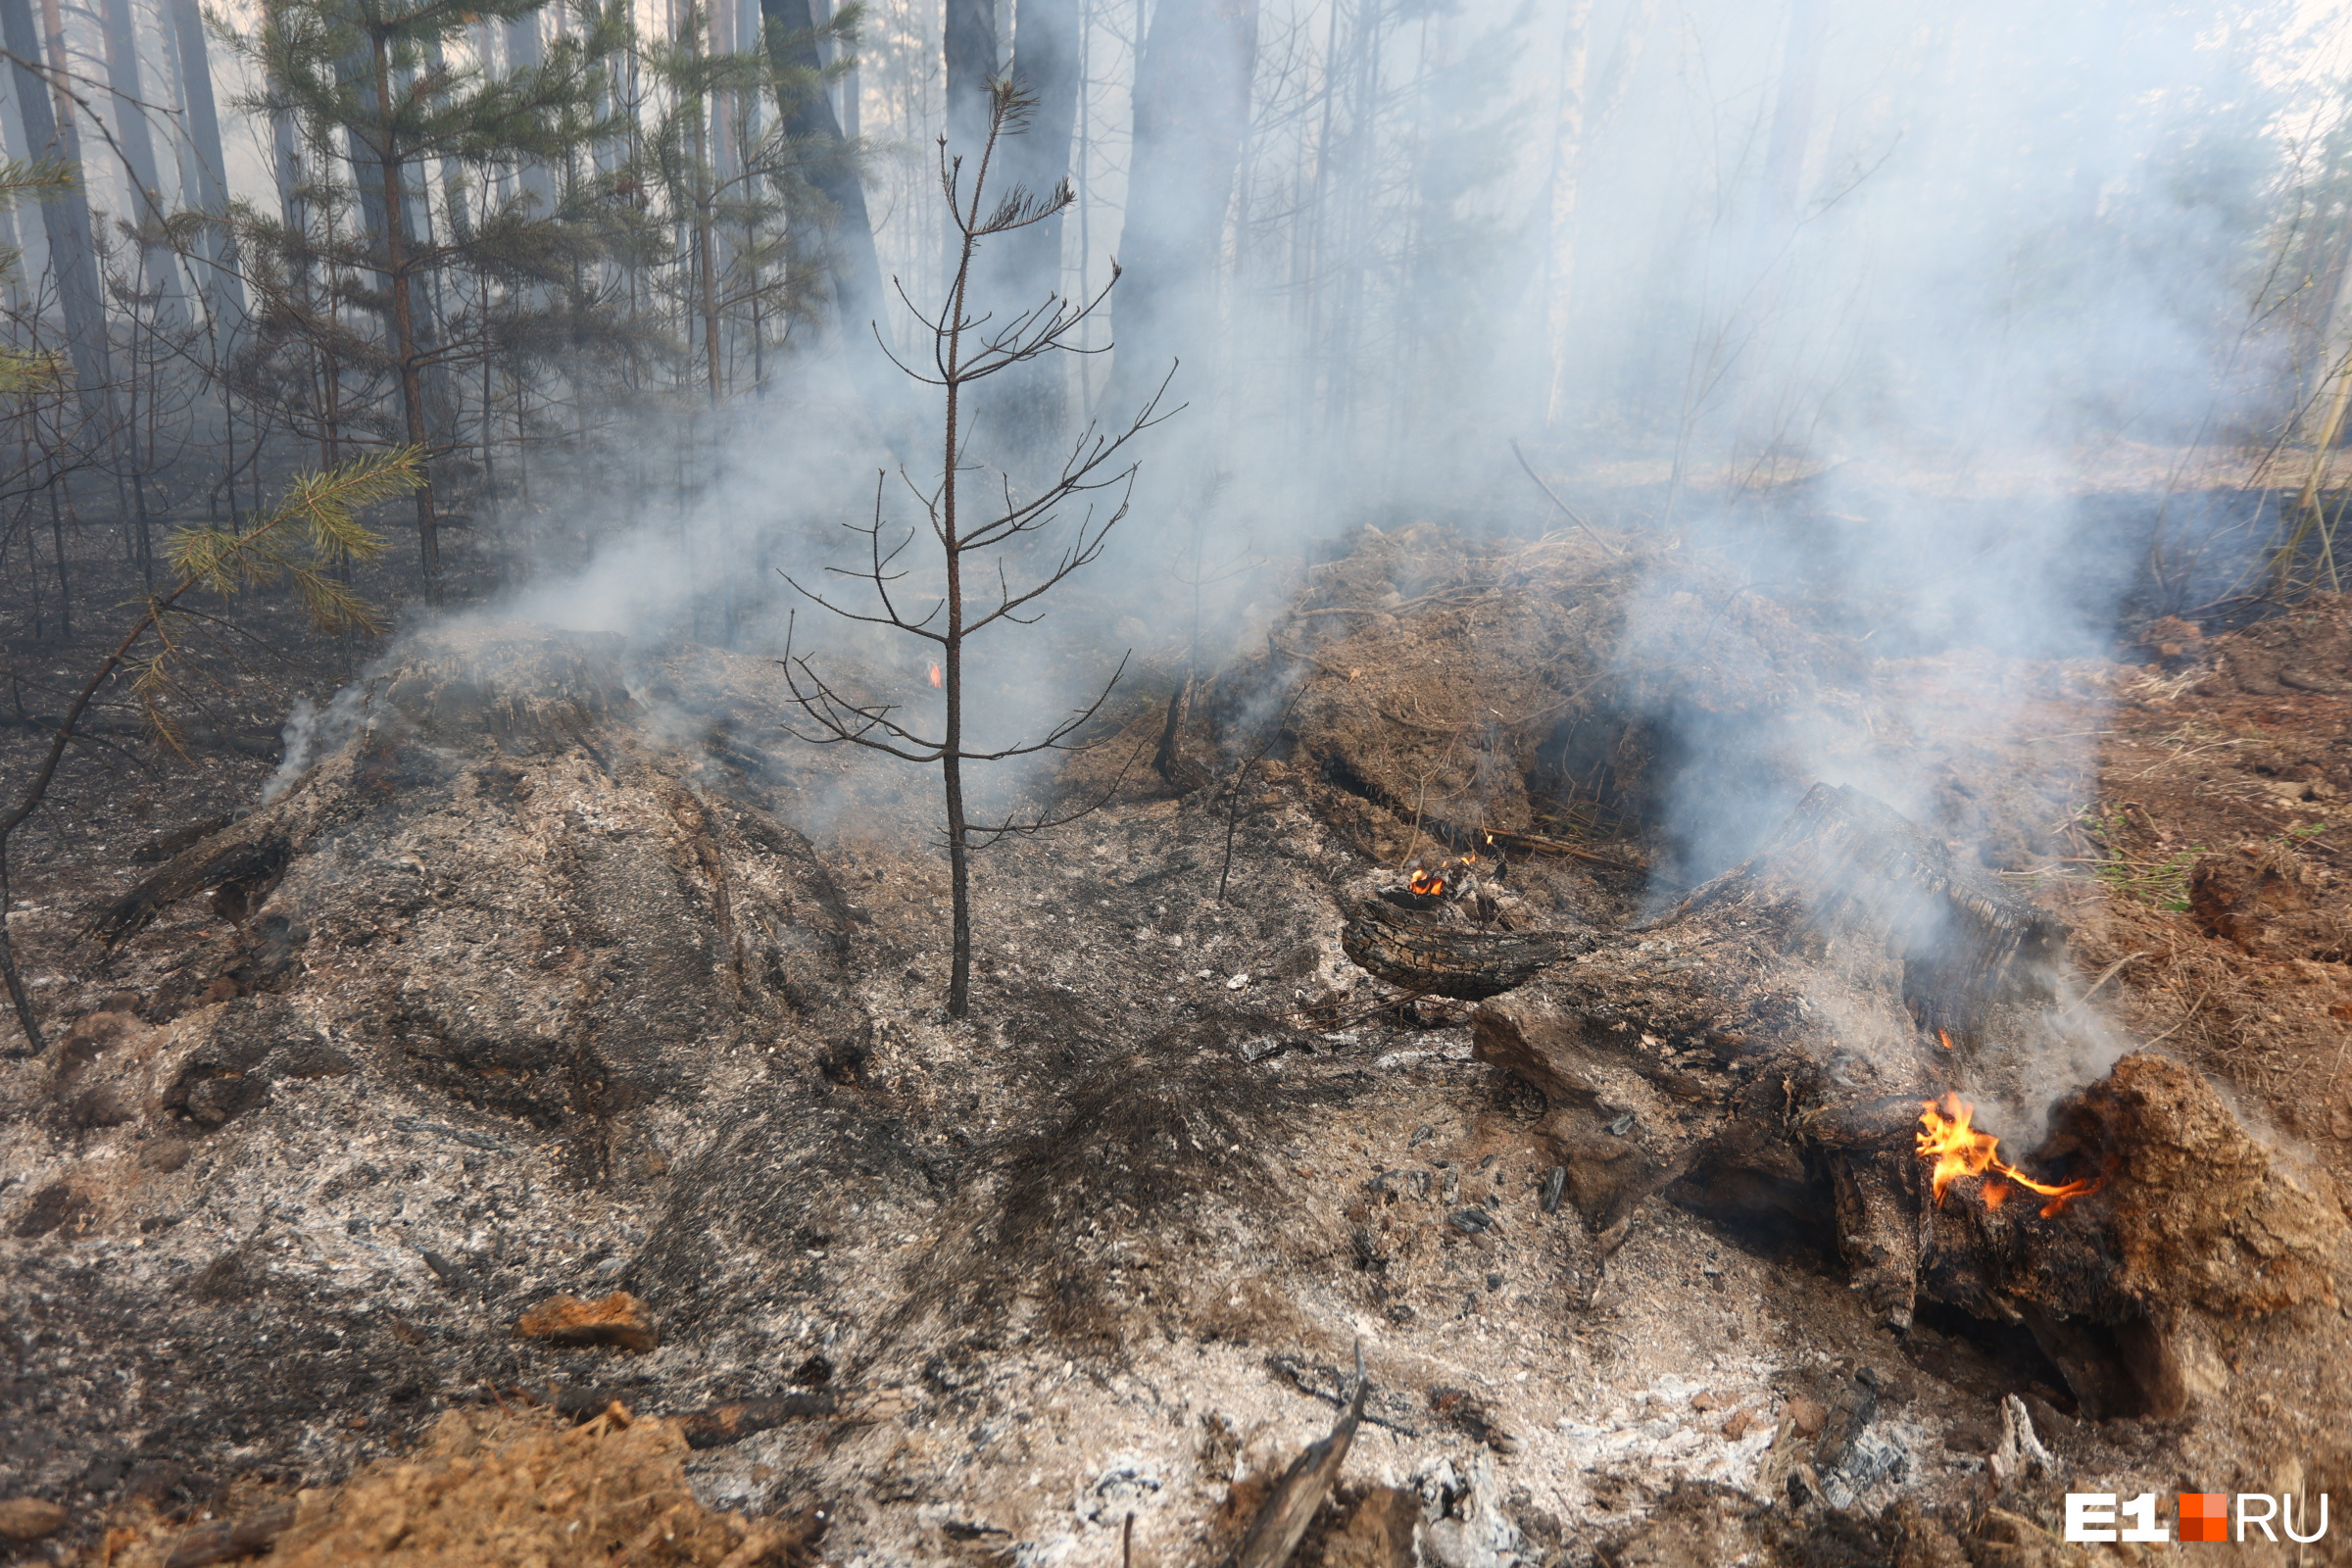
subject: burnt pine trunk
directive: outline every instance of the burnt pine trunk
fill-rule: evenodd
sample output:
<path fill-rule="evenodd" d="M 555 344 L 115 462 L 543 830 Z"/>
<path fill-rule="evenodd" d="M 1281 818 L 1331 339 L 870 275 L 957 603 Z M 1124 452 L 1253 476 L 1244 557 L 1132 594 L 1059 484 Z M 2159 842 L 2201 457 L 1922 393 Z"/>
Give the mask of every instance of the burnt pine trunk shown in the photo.
<path fill-rule="evenodd" d="M 1257 0 L 1163 0 L 1155 8 L 1136 70 L 1129 200 L 1120 245 L 1123 271 L 1115 313 L 1114 404 L 1133 403 L 1151 386 L 1185 339 L 1185 325 L 1212 310 L 1224 231 L 1249 117 L 1258 25 Z"/>
<path fill-rule="evenodd" d="M 879 403 L 895 400 L 896 387 L 882 379 L 889 368 L 868 351 L 871 324 L 883 317 L 886 297 L 863 189 L 857 166 L 826 91 L 811 90 L 796 95 L 780 83 L 776 89 L 777 109 L 787 136 L 806 150 L 805 175 L 833 210 L 823 229 L 826 268 L 845 343 L 854 364 L 861 368 L 862 388 Z M 766 45 L 773 63 L 813 76 L 822 69 L 809 0 L 759 0 Z"/>
<path fill-rule="evenodd" d="M 136 33 L 129 0 L 104 0 L 101 13 L 108 81 L 118 107 L 112 128 L 125 165 L 140 190 L 129 217 L 148 237 L 141 239 L 141 254 L 146 286 L 158 290 L 160 318 L 167 326 L 177 326 L 186 319 L 174 263 L 169 248 L 153 239 L 155 227 L 165 212 L 157 158 L 145 112 L 139 107 L 146 99 L 138 59 Z"/>
<path fill-rule="evenodd" d="M 165 11 L 176 57 L 192 182 L 183 180 L 183 203 L 190 200 L 215 220 L 225 220 L 228 203 L 221 142 L 199 0 L 166 0 Z M 232 268 L 225 225 L 218 221 L 208 227 L 198 246 L 208 265 L 201 282 L 202 297 L 216 332 L 231 332 L 241 320 L 244 303 L 241 283 Z"/>
<path fill-rule="evenodd" d="M 84 416 L 98 423 L 108 422 L 111 375 L 103 301 L 92 240 L 89 207 L 79 183 L 40 204 L 41 218 L 67 336 L 67 345 Z M 32 16 L 31 0 L 0 0 L 0 39 L 14 58 L 16 94 L 27 154 L 34 160 L 61 160 L 79 168 L 79 151 L 73 122 L 59 113 L 60 98 L 33 63 L 62 58 L 62 38 L 52 38 L 59 52 L 46 52 Z"/>
<path fill-rule="evenodd" d="M 1007 73 L 1017 89 L 1036 102 L 1024 133 L 1001 140 L 998 153 L 1007 185 L 1035 192 L 1054 191 L 1071 177 L 1080 93 L 1079 33 L 1083 21 L 1079 0 L 1016 0 L 1014 45 Z M 1067 422 L 1067 382 L 1063 367 L 1050 359 L 1015 366 L 992 381 L 973 413 L 993 448 L 1007 455 L 1007 466 L 1052 460 Z M 1057 211 L 1036 223 L 1003 234 L 983 261 L 984 306 L 1016 310 L 1061 290 L 1064 213 Z"/>
<path fill-rule="evenodd" d="M 384 220 L 379 231 L 391 300 L 393 348 L 408 444 L 421 453 L 429 449 L 411 264 L 407 243 L 407 220 L 403 162 L 392 122 L 389 41 L 381 30 L 370 30 L 370 46 L 377 123 L 375 152 Z M 429 589 L 440 576 L 436 516 L 427 468 L 415 493 L 420 569 Z"/>
<path fill-rule="evenodd" d="M 545 61 L 540 13 L 534 12 L 508 20 L 504 24 L 508 74 L 514 75 L 537 70 Z M 553 213 L 558 195 L 554 174 L 544 161 L 534 158 L 522 160 L 520 171 L 521 189 L 533 200 L 535 211 L 543 215 Z"/>
<path fill-rule="evenodd" d="M 710 169 L 708 141 L 710 105 L 698 90 L 692 102 L 692 172 L 695 204 L 694 244 L 698 293 L 698 312 L 702 319 L 709 398 L 714 408 L 722 399 L 722 357 L 716 275 L 714 195 L 710 186 Z M 685 19 L 690 59 L 700 60 L 708 16 L 698 8 L 690 9 Z"/>
<path fill-rule="evenodd" d="M 977 153 L 988 132 L 990 110 L 989 84 L 997 74 L 999 54 L 994 0 L 944 0 L 944 54 L 947 130 L 952 156 Z M 946 261 L 952 271 L 960 265 L 958 243 L 951 233 Z"/>

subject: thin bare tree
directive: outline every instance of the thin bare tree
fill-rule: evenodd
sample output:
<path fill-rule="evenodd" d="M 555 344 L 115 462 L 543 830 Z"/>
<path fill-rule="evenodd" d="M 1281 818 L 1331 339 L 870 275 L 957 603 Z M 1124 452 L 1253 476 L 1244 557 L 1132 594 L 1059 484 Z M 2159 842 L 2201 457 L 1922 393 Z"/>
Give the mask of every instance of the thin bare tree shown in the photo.
<path fill-rule="evenodd" d="M 1079 434 L 1049 480 L 1024 499 L 1001 473 L 994 491 L 965 481 L 980 470 L 967 451 L 966 401 L 975 382 L 1058 352 L 1083 353 L 1079 329 L 1107 299 L 1118 272 L 1095 296 L 1075 300 L 1054 295 L 1000 321 L 972 309 L 974 263 L 982 242 L 1057 217 L 1073 199 L 1066 179 L 1041 195 L 1012 185 L 1002 199 L 991 196 L 990 173 L 1004 138 L 1022 130 L 1035 101 L 1006 79 L 991 83 L 988 132 L 967 188 L 961 160 L 940 137 L 937 174 L 958 247 L 945 304 L 928 314 L 900 294 L 932 338 L 927 366 L 892 359 L 904 373 L 942 392 L 942 468 L 936 482 L 923 487 L 899 470 L 941 551 L 944 586 L 918 613 L 903 584 L 913 569 L 900 562 L 920 529 L 889 543 L 881 473 L 871 521 L 844 525 L 866 540 L 863 564 L 826 569 L 870 591 L 869 605 L 844 603 L 785 575 L 795 591 L 845 619 L 893 630 L 934 645 L 944 708 L 936 732 L 885 697 L 858 692 L 788 648 L 782 662 L 791 695 L 810 728 L 793 732 L 815 744 L 854 744 L 941 770 L 952 876 L 953 958 L 947 1011 L 958 1019 L 968 1012 L 971 943 L 969 852 L 1007 835 L 1042 832 L 1092 811 L 1101 800 L 1062 812 L 975 824 L 967 813 L 963 766 L 1075 748 L 1074 736 L 1099 712 L 1124 670 L 1125 659 L 1094 696 L 1038 738 L 977 749 L 966 742 L 963 654 L 971 638 L 993 627 L 1035 624 L 1042 597 L 1100 557 L 1110 530 L 1125 516 L 1137 466 L 1123 456 L 1138 435 L 1162 419 L 1157 392 L 1122 426 L 1107 430 L 1092 422 Z M 1072 501 L 1086 506 L 1057 555 L 1042 539 Z M 984 560 L 995 577 L 993 605 L 985 577 L 967 602 L 965 581 Z M 981 513 L 974 521 L 964 504 L 975 488 Z"/>

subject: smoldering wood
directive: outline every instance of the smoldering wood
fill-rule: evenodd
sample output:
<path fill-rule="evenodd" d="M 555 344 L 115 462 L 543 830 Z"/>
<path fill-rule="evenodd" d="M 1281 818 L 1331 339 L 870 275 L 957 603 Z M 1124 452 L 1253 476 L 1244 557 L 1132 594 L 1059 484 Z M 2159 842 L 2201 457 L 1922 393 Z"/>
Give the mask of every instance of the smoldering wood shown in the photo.
<path fill-rule="evenodd" d="M 2050 916 L 1960 866 L 1926 832 L 1853 790 L 1817 785 L 1759 853 L 1645 926 L 1610 935 L 1480 1006 L 1472 1019 L 1478 1054 L 1530 1080 L 1548 1101 L 1544 1130 L 1559 1156 L 1565 1193 L 1595 1232 L 1622 1224 L 1653 1195 L 1724 1220 L 1828 1232 L 1874 1313 L 1897 1331 L 1909 1327 L 1922 1295 L 1995 1322 L 2024 1325 L 2066 1375 L 2085 1409 L 2098 1414 L 2176 1416 L 2189 1405 L 2201 1317 L 2183 1310 L 2185 1246 L 2277 1247 L 2247 1277 L 2269 1281 L 2207 1304 L 2228 1314 L 2297 1309 L 2328 1297 L 2337 1243 L 2307 1196 L 2282 1182 L 2195 1073 L 2151 1055 L 2132 1056 L 2061 1106 L 2042 1150 L 2004 1152 L 2051 1182 L 2093 1177 L 2106 1185 L 2052 1215 L 2021 1192 L 1988 1208 L 1974 1178 L 1938 1204 L 1916 1144 L 1922 1105 L 1947 1092 L 2030 1102 L 2038 1062 L 2065 1044 L 2066 1014 L 2052 980 L 2065 933 Z M 2230 1177 L 2190 1171 L 2186 1146 Z"/>
<path fill-rule="evenodd" d="M 1342 932 L 1342 947 L 1351 960 L 1377 976 L 1415 994 L 1475 1001 L 1495 996 L 1531 981 L 1545 968 L 1595 944 L 1591 935 L 1542 931 L 1484 931 L 1443 923 L 1377 899 L 1360 901 L 1350 912 Z"/>
<path fill-rule="evenodd" d="M 94 914 L 87 923 L 90 933 L 109 946 L 118 945 L 146 927 L 169 906 L 198 894 L 234 886 L 249 896 L 265 887 L 282 871 L 292 855 L 291 843 L 270 819 L 258 813 L 243 823 L 204 840 L 175 855 L 159 869 Z"/>

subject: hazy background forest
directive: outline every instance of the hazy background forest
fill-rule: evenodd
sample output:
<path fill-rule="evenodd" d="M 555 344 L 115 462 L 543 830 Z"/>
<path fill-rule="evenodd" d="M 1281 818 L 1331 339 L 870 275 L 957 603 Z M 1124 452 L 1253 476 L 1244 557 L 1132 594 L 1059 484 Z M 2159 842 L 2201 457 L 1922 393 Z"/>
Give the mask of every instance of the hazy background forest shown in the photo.
<path fill-rule="evenodd" d="M 1771 544 L 1895 593 L 1913 634 L 2069 648 L 2103 637 L 2123 581 L 2174 578 L 2175 608 L 2333 577 L 2334 476 L 2352 328 L 2352 162 L 2346 16 L 2335 4 L 1979 6 L 1613 0 L 889 0 L 833 15 L 828 0 L 488 0 L 1 1 L 0 141 L 25 177 L 70 168 L 8 215 L 7 325 L 24 383 L 1 412 L 0 542 L 16 720 L 56 711 L 55 685 L 25 656 L 105 627 L 128 592 L 157 581 L 172 530 L 263 512 L 290 474 L 407 445 L 423 449 L 427 485 L 372 515 L 396 545 L 362 585 L 380 605 L 521 595 L 535 617 L 769 648 L 792 596 L 770 569 L 823 562 L 890 466 L 936 483 L 937 400 L 895 370 L 950 280 L 936 140 L 976 155 L 988 79 L 1008 74 L 1036 103 L 994 176 L 1072 196 L 1053 219 L 993 242 L 975 287 L 983 309 L 1116 290 L 1063 355 L 986 389 L 964 461 L 1033 487 L 1091 419 L 1118 427 L 1176 368 L 1130 518 L 1093 587 L 1102 641 L 1191 647 L 1272 607 L 1306 542 L 1360 522 L 1566 520 L 1519 472 L 1513 442 L 1580 517 L 1736 537 L 1759 497 L 1809 484 L 1807 536 Z M 2099 494 L 2137 497 L 2126 539 L 2082 511 Z"/>

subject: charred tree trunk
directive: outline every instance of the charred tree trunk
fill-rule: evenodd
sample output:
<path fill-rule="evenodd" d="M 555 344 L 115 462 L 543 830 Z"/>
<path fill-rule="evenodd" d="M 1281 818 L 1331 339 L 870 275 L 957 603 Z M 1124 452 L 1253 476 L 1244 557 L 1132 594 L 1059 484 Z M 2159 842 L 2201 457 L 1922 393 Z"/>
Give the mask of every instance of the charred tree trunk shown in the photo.
<path fill-rule="evenodd" d="M 377 236 L 389 300 L 394 368 L 400 390 L 406 441 L 421 454 L 429 447 L 415 270 L 410 263 L 404 160 L 395 141 L 390 111 L 392 95 L 389 43 L 380 31 L 371 38 L 371 62 L 378 143 L 372 151 L 381 223 Z M 437 517 L 428 474 L 416 491 L 416 514 L 421 574 L 431 592 L 441 576 Z"/>
<path fill-rule="evenodd" d="M 987 134 L 989 112 L 988 84 L 997 75 L 999 56 L 994 0 L 944 0 L 944 56 L 947 127 L 951 156 L 976 158 Z"/>
<path fill-rule="evenodd" d="M 786 133 L 803 151 L 804 171 L 810 183 L 833 210 L 824 227 L 826 266 L 844 344 L 856 364 L 866 368 L 860 387 L 880 404 L 899 402 L 885 365 L 876 365 L 869 338 L 885 316 L 886 297 L 861 180 L 827 92 L 808 88 L 797 94 L 779 85 L 776 104 Z M 822 69 L 809 0 L 759 0 L 767 48 L 775 65 L 814 77 Z"/>
<path fill-rule="evenodd" d="M 1136 68 L 1129 198 L 1119 259 L 1124 269 L 1115 315 L 1117 342 L 1112 407 L 1127 406 L 1158 380 L 1187 338 L 1187 328 L 1212 312 L 1225 227 L 1249 119 L 1258 25 L 1257 0 L 1162 0 L 1155 10 Z"/>
<path fill-rule="evenodd" d="M 1007 73 L 1018 88 L 1036 100 L 1025 130 L 1001 144 L 1004 179 L 1040 197 L 1070 180 L 1081 83 L 1078 57 L 1081 11 L 1075 0 L 1016 0 L 1014 48 Z M 1012 467 L 1035 463 L 1057 448 L 1068 416 L 1065 367 L 1057 359 L 1022 365 L 985 386 L 975 412 L 985 440 Z M 1026 308 L 1062 288 L 1063 213 L 1056 212 L 1040 222 L 1007 233 L 985 267 L 984 300 L 1010 309 Z"/>
<path fill-rule="evenodd" d="M 535 72 L 543 65 L 545 59 L 539 12 L 509 19 L 504 24 L 507 72 L 510 76 Z M 548 165 L 537 158 L 522 161 L 519 175 L 522 192 L 531 199 L 536 216 L 552 215 L 558 200 L 557 181 Z"/>
<path fill-rule="evenodd" d="M 103 0 L 102 22 L 108 81 L 118 107 L 114 128 L 124 164 L 138 188 L 129 217 L 141 231 L 140 248 L 146 286 L 158 291 L 160 319 L 172 328 L 183 323 L 185 315 L 173 258 L 157 233 L 165 211 L 158 164 L 148 121 L 130 0 Z"/>
<path fill-rule="evenodd" d="M 198 244 L 207 265 L 199 287 L 216 333 L 231 334 L 243 320 L 243 288 L 234 269 L 225 222 L 228 203 L 222 148 L 199 0 L 165 0 L 165 13 L 177 69 L 179 94 L 185 117 L 185 145 L 193 180 L 183 179 L 182 198 L 213 219 Z"/>
<path fill-rule="evenodd" d="M 80 182 L 41 203 L 42 222 L 83 416 L 102 427 L 111 423 L 111 375 L 106 319 L 84 186 Z M 35 23 L 30 0 L 0 0 L 0 39 L 14 58 L 16 93 L 28 156 L 35 160 L 61 160 L 79 169 L 80 153 L 73 122 L 58 107 L 65 102 L 36 63 L 46 61 L 51 71 L 63 69 L 62 27 L 52 27 L 48 49 Z"/>
<path fill-rule="evenodd" d="M 1361 903 L 1343 929 L 1343 947 L 1348 957 L 1364 969 L 1412 993 L 1474 1000 L 1496 996 L 1530 981 L 1544 969 L 1594 945 L 1592 937 L 1549 932 L 1488 932 L 1422 919 L 1379 900 Z"/>
<path fill-rule="evenodd" d="M 1875 1310 L 1896 1327 L 1909 1324 L 1916 1291 L 1918 1212 L 1912 1145 L 1922 1102 L 1958 1088 L 1964 1057 L 1941 1047 L 1936 1032 L 1974 1042 L 1997 1024 L 2029 1029 L 2049 999 L 2037 962 L 2055 956 L 2059 932 L 2040 912 L 1956 871 L 1939 843 L 1854 791 L 1817 787 L 1758 856 L 1696 891 L 1668 915 L 1482 1007 L 1476 1022 L 1481 1054 L 1529 1077 L 1550 1097 L 1572 1196 L 1596 1226 L 1615 1222 L 1642 1199 L 1681 1182 L 1697 1206 L 1814 1219 L 1821 1205 L 1816 1176 L 1829 1177 L 1840 1244 Z"/>

